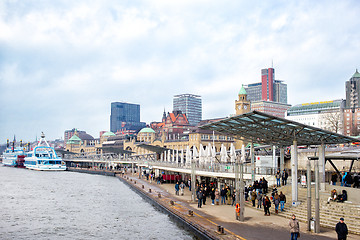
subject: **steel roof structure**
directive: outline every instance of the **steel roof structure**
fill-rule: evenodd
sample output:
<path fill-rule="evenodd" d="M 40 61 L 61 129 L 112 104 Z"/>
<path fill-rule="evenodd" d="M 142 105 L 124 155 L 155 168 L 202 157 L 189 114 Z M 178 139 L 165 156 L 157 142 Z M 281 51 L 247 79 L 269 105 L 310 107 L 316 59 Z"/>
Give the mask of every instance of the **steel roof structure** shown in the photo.
<path fill-rule="evenodd" d="M 360 160 L 360 151 L 358 150 L 355 150 L 351 151 L 345 151 L 338 153 L 330 154 L 325 156 L 325 163 L 327 160 L 341 177 L 341 174 L 339 170 L 337 168 L 332 161 L 335 160 L 340 160 L 344 161 L 347 160 L 351 161 L 351 166 L 350 164 L 349 172 L 351 172 L 353 165 L 355 160 L 358 161 Z M 308 157 L 309 160 L 319 160 L 319 156 L 311 156 L 313 157 Z"/>
<path fill-rule="evenodd" d="M 279 146 L 288 146 L 293 145 L 293 141 L 296 140 L 298 145 L 310 145 L 331 144 L 350 143 L 359 141 L 358 139 L 346 136 L 329 131 L 296 122 L 282 118 L 277 117 L 264 113 L 256 111 L 255 111 L 231 117 L 215 122 L 210 123 L 202 126 L 199 128 L 215 131 L 220 133 L 232 135 L 236 138 L 247 141 L 251 141 L 255 143 L 269 144 Z"/>

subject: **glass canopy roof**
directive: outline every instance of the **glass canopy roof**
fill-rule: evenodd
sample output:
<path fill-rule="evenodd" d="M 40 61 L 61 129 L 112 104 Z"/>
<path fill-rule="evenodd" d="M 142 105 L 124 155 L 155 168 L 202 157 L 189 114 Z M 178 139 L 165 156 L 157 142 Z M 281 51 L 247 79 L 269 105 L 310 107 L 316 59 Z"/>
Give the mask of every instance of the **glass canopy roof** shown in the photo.
<path fill-rule="evenodd" d="M 288 146 L 292 145 L 294 140 L 297 140 L 297 145 L 319 145 L 323 143 L 326 144 L 335 144 L 356 142 L 360 141 L 358 139 L 346 136 L 318 128 L 310 126 L 289 120 L 277 117 L 257 111 L 254 111 L 244 114 L 231 117 L 215 122 L 200 126 L 200 128 L 214 131 L 225 134 L 232 135 L 238 139 L 255 143 L 269 144 L 279 146 Z"/>

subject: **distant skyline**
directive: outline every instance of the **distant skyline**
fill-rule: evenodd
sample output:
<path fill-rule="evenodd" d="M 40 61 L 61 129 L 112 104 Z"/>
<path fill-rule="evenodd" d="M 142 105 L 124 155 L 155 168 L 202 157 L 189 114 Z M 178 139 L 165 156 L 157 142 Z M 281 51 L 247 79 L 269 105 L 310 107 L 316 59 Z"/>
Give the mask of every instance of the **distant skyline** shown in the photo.
<path fill-rule="evenodd" d="M 192 1 L 188 0 L 130 1 L 99 0 L 91 1 L 43 1 L 37 0 L 21 1 L 5 0 L 0 2 L 0 92 L 1 107 L 0 116 L 0 143 L 5 144 L 7 138 L 27 141 L 34 140 L 43 131 L 49 139 L 63 138 L 64 131 L 73 128 L 83 130 L 97 138 L 102 130 L 110 131 L 110 116 L 111 102 L 124 102 L 140 104 L 141 122 L 160 121 L 164 110 L 171 112 L 173 95 L 188 93 L 200 95 L 202 99 L 203 119 L 223 117 L 235 113 L 234 102 L 242 84 L 261 82 L 261 69 L 275 67 L 275 79 L 284 80 L 288 87 L 288 103 L 293 105 L 301 103 L 345 99 L 345 83 L 359 67 L 360 42 L 359 21 L 360 2 L 356 0 L 287 1 L 283 0 L 265 1 Z"/>

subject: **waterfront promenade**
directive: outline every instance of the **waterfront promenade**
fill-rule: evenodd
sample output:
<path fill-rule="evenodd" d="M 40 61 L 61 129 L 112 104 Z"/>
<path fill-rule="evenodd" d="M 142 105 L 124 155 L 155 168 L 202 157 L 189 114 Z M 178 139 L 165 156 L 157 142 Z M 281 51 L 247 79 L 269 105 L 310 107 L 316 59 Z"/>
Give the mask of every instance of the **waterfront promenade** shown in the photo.
<path fill-rule="evenodd" d="M 197 203 L 190 202 L 191 194 L 186 187 L 184 196 L 179 196 L 175 195 L 174 184 L 156 184 L 156 182 L 151 183 L 145 179 L 139 179 L 137 175 L 128 174 L 123 177 L 117 176 L 138 190 L 142 192 L 165 207 L 170 211 L 185 219 L 190 224 L 197 226 L 203 231 L 208 233 L 214 239 L 246 239 L 250 240 L 265 239 L 286 239 L 290 238 L 288 223 L 289 219 L 273 214 L 270 216 L 264 216 L 263 211 L 259 211 L 251 207 L 245 207 L 245 222 L 240 222 L 235 219 L 235 209 L 230 205 L 211 205 L 211 199 L 208 198 L 206 204 L 201 209 L 197 208 Z M 305 223 L 300 222 L 301 239 L 337 239 L 335 230 L 328 228 L 321 228 L 321 233 L 317 234 L 306 231 L 307 227 Z M 217 227 L 219 224 L 225 228 L 225 235 L 221 235 L 217 233 Z M 348 239 L 358 239 L 359 236 L 349 234 Z M 188 217 L 188 210 L 194 211 L 194 217 Z M 170 205 L 170 201 L 174 201 L 174 205 Z M 157 197 L 160 192 L 161 198 Z M 151 188 L 151 193 L 148 192 Z"/>

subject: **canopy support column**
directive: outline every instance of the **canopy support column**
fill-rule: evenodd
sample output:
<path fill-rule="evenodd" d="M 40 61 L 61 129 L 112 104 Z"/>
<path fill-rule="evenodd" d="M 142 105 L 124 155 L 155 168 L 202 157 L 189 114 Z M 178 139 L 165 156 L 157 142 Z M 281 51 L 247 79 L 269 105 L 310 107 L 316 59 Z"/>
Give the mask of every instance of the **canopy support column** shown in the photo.
<path fill-rule="evenodd" d="M 195 160 L 193 157 L 191 160 L 191 184 L 192 198 L 191 200 L 195 202 L 196 200 L 196 183 L 195 166 Z"/>
<path fill-rule="evenodd" d="M 255 181 L 255 159 L 254 150 L 254 146 L 253 142 L 251 142 L 250 147 L 251 163 L 251 183 L 253 184 Z"/>
<path fill-rule="evenodd" d="M 320 191 L 325 191 L 325 147 L 324 143 L 321 143 L 320 147 L 319 145 L 319 177 L 320 187 Z"/>
<path fill-rule="evenodd" d="M 276 152 L 276 147 L 274 144 L 272 148 L 273 152 L 273 172 L 274 170 L 273 174 L 276 174 L 278 165 L 277 163 Z"/>
<path fill-rule="evenodd" d="M 297 173 L 298 169 L 297 150 L 297 139 L 293 140 L 293 144 L 291 147 L 291 169 L 292 175 L 291 173 L 292 185 L 292 202 L 293 206 L 297 206 L 298 204 L 298 186 Z"/>
<path fill-rule="evenodd" d="M 284 146 L 280 147 L 280 171 L 281 173 L 284 169 L 284 147 L 282 147 Z"/>

